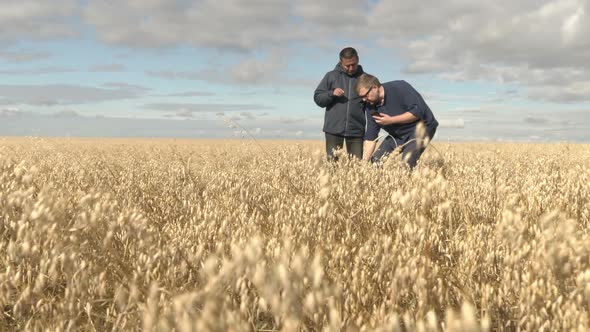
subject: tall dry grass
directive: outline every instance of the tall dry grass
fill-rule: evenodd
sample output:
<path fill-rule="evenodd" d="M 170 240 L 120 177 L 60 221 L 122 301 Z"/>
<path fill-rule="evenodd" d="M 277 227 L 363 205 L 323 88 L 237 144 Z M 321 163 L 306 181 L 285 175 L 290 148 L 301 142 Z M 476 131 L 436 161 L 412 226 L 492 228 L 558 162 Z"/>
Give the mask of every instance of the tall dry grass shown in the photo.
<path fill-rule="evenodd" d="M 411 174 L 393 157 L 380 168 L 353 161 L 332 166 L 325 163 L 321 143 L 232 141 L 3 139 L 0 144 L 0 284 L 1 330 L 105 331 L 132 330 L 157 331 L 394 331 L 585 330 L 589 329 L 590 283 L 590 146 L 567 144 L 437 144 L 426 152 L 421 165 Z"/>

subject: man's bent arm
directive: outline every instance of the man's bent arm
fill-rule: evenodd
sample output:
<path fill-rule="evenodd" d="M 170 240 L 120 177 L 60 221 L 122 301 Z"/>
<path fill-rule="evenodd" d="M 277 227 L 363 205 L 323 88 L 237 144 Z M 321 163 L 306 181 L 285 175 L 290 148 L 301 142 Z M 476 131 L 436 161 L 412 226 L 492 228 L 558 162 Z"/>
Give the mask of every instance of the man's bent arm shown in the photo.
<path fill-rule="evenodd" d="M 374 118 L 377 124 L 382 125 L 402 124 L 406 124 L 415 122 L 419 120 L 420 119 L 413 114 L 409 112 L 406 112 L 400 115 L 392 116 L 385 114 L 380 115 L 382 116 L 374 117 Z"/>
<path fill-rule="evenodd" d="M 368 161 L 370 161 L 371 156 L 372 156 L 376 146 L 377 142 L 373 140 L 364 140 L 363 145 L 363 160 Z"/>
<path fill-rule="evenodd" d="M 330 75 L 326 74 L 314 92 L 314 100 L 316 104 L 320 107 L 324 108 L 329 106 L 334 100 L 333 91 L 330 87 L 329 76 Z"/>
<path fill-rule="evenodd" d="M 396 121 L 394 123 L 404 124 L 416 122 L 420 119 L 410 112 L 406 112 L 404 113 L 394 117 Z"/>

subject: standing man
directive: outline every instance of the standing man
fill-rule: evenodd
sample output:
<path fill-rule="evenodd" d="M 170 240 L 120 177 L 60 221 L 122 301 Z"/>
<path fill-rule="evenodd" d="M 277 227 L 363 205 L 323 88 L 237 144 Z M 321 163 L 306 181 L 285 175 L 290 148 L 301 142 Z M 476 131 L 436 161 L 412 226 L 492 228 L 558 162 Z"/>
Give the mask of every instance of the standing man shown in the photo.
<path fill-rule="evenodd" d="M 415 167 L 419 158 L 426 148 L 426 143 L 434 136 L 438 123 L 430 109 L 420 94 L 409 84 L 404 80 L 393 81 L 381 84 L 376 77 L 365 73 L 358 78 L 356 90 L 359 95 L 366 105 L 365 112 L 367 127 L 364 137 L 364 152 L 363 159 L 377 161 L 391 152 L 397 147 L 402 147 L 402 158 L 412 170 Z M 373 156 L 379 131 L 381 128 L 390 133 Z"/>
<path fill-rule="evenodd" d="M 323 129 L 326 139 L 326 149 L 328 160 L 333 161 L 337 160 L 334 154 L 334 150 L 342 148 L 345 141 L 348 154 L 361 159 L 363 154 L 363 138 L 366 121 L 363 111 L 362 100 L 358 96 L 355 86 L 358 77 L 364 72 L 359 63 L 359 58 L 356 50 L 350 46 L 341 50 L 339 56 L 340 60 L 334 69 L 326 74 L 316 89 L 314 95 L 314 101 L 318 106 L 326 109 Z"/>

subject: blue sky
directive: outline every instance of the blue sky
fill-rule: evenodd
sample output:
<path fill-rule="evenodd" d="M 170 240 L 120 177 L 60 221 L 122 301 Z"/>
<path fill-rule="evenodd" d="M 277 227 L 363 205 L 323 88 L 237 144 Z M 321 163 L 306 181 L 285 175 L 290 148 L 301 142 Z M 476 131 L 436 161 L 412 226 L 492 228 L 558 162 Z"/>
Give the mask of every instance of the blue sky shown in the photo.
<path fill-rule="evenodd" d="M 312 102 L 313 91 L 325 73 L 336 65 L 340 49 L 349 45 L 358 49 L 362 67 L 383 81 L 406 79 L 423 95 L 441 124 L 435 139 L 457 141 L 589 141 L 586 133 L 590 127 L 590 72 L 586 64 L 590 56 L 589 0 L 542 1 L 538 0 L 479 2 L 464 0 L 410 2 L 406 1 L 298 0 L 117 0 L 3 0 L 0 17 L 0 135 L 52 136 L 191 137 L 232 138 L 244 135 L 235 122 L 259 138 L 322 139 L 323 111 Z"/>

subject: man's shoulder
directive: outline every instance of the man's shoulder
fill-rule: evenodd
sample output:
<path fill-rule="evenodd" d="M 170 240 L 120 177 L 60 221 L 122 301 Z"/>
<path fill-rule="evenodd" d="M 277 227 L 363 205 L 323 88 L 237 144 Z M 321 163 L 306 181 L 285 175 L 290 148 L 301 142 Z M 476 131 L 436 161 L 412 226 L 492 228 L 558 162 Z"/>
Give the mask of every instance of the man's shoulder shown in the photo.
<path fill-rule="evenodd" d="M 401 93 L 402 93 L 413 90 L 415 89 L 406 81 L 404 80 L 397 80 L 388 82 L 382 84 L 386 90 L 395 90 Z"/>
<path fill-rule="evenodd" d="M 403 80 L 395 80 L 387 82 L 386 82 L 381 85 L 394 87 L 403 86 L 408 86 L 409 84 L 407 81 Z"/>
<path fill-rule="evenodd" d="M 329 71 L 325 74 L 326 77 L 333 78 L 340 76 L 343 74 L 340 70 L 336 69 L 333 69 Z"/>

